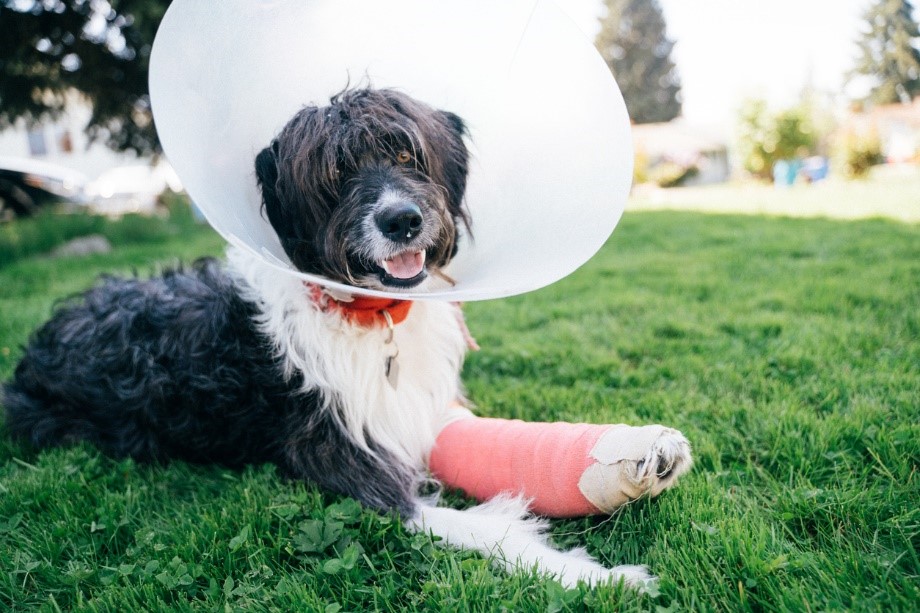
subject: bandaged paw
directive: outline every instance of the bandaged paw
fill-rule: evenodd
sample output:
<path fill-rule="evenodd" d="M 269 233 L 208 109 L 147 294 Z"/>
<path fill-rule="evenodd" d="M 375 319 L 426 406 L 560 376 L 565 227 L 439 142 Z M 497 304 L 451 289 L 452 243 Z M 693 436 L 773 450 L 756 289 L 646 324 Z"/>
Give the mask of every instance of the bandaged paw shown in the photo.
<path fill-rule="evenodd" d="M 691 467 L 690 445 L 680 432 L 660 425 L 641 426 L 552 423 L 530 423 L 521 421 L 483 418 L 468 418 L 455 421 L 442 430 L 430 457 L 429 468 L 436 477 L 449 486 L 462 490 L 476 499 L 487 500 L 501 493 L 522 495 L 531 500 L 531 510 L 552 517 L 569 517 L 609 513 L 629 501 L 645 495 L 656 496 L 671 485 Z"/>
<path fill-rule="evenodd" d="M 634 427 L 623 425 L 615 425 L 609 427 L 598 439 L 588 455 L 595 461 L 583 471 L 578 482 L 578 490 L 599 512 L 610 513 L 623 504 L 644 495 L 656 496 L 676 481 L 677 477 L 686 472 L 692 464 L 689 442 L 680 432 L 660 425 Z"/>

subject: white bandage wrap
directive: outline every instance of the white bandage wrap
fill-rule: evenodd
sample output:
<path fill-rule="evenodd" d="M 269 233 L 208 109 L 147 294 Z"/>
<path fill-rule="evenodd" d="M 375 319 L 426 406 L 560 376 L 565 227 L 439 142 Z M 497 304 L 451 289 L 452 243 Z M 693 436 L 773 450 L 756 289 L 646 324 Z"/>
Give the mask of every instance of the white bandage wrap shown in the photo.
<path fill-rule="evenodd" d="M 622 505 L 643 495 L 655 496 L 672 484 L 675 478 L 690 468 L 690 445 L 680 432 L 660 425 L 650 425 L 638 427 L 616 425 L 610 427 L 597 441 L 589 454 L 596 462 L 585 470 L 579 480 L 578 487 L 586 499 L 604 513 L 610 513 Z"/>

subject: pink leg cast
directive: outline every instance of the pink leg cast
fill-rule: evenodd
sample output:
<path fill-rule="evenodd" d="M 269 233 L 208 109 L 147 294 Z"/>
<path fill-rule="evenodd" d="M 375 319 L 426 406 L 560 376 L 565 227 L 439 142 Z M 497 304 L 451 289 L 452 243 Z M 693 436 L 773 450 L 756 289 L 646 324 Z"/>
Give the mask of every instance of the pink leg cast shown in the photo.
<path fill-rule="evenodd" d="M 488 500 L 501 493 L 522 495 L 530 500 L 533 512 L 552 517 L 570 517 L 609 513 L 621 505 L 644 494 L 656 495 L 671 485 L 691 464 L 689 444 L 680 432 L 658 425 L 638 427 L 563 423 L 533 423 L 513 420 L 472 417 L 455 421 L 443 429 L 431 454 L 429 468 L 439 480 L 479 500 Z"/>

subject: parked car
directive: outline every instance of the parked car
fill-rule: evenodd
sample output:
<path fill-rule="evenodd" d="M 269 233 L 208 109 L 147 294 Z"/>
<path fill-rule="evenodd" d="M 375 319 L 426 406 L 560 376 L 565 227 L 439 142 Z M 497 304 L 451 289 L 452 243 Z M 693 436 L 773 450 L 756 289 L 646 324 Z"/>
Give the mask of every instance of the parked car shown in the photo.
<path fill-rule="evenodd" d="M 108 215 L 120 215 L 128 213 L 153 213 L 160 194 L 167 189 L 174 191 L 181 191 L 182 185 L 171 166 L 163 161 L 155 165 L 141 164 L 117 167 L 106 171 L 86 185 L 85 194 L 89 208 L 96 212 Z"/>
<path fill-rule="evenodd" d="M 85 202 L 84 190 L 88 180 L 86 176 L 79 172 L 62 166 L 34 159 L 0 156 L 0 220 L 4 220 L 32 215 L 44 206 L 53 203 L 65 201 L 81 204 Z"/>

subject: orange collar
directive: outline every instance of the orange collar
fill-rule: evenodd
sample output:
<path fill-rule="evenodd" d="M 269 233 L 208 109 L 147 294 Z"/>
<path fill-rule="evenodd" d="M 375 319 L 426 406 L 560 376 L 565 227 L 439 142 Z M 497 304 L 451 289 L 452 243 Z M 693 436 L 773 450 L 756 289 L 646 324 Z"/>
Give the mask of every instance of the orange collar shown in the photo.
<path fill-rule="evenodd" d="M 321 311 L 325 313 L 334 312 L 339 314 L 343 319 L 349 323 L 363 327 L 384 327 L 388 325 L 385 313 L 389 315 L 394 326 L 402 323 L 406 318 L 412 305 L 412 301 L 387 298 L 379 298 L 356 295 L 349 301 L 335 298 L 321 286 L 316 284 L 305 282 L 304 286 L 308 289 L 311 298 Z"/>

